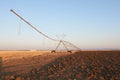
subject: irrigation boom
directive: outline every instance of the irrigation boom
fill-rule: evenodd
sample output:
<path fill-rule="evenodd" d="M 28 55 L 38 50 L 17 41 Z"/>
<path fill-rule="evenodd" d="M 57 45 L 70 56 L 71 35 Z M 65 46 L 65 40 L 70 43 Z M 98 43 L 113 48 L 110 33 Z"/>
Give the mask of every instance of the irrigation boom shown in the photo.
<path fill-rule="evenodd" d="M 77 49 L 80 50 L 80 48 L 79 48 L 73 44 L 67 41 L 64 41 L 64 40 L 57 40 L 57 39 L 54 39 L 41 32 L 41 31 L 38 30 L 36 27 L 33 26 L 32 24 L 29 23 L 27 20 L 25 20 L 23 17 L 20 16 L 19 14 L 16 13 L 14 10 L 11 9 L 10 11 L 16 15 L 17 16 L 32 28 L 40 34 L 49 39 L 54 41 L 58 41 L 59 42 L 56 48 L 54 51 L 60 46 L 61 42 L 64 46 L 66 48 L 66 50 L 68 50 L 69 51 L 68 48 L 66 47 L 66 44 L 68 44 Z M 65 43 L 67 43 L 65 44 Z"/>
<path fill-rule="evenodd" d="M 10 11 L 12 12 L 22 20 L 35 30 L 39 33 L 46 37 L 46 38 L 50 39 L 54 41 L 59 41 L 61 40 L 57 40 L 50 37 L 40 31 L 35 27 L 27 21 L 22 17 L 15 12 L 15 11 L 11 9 Z"/>

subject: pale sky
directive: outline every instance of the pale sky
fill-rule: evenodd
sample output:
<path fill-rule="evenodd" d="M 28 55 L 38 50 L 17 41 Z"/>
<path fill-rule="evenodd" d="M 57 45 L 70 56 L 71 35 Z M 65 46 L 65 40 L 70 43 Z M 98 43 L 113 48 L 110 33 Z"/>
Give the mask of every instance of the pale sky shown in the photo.
<path fill-rule="evenodd" d="M 120 51 L 120 0 L 0 0 L 0 50 L 10 50 L 37 49 L 49 49 L 49 48 L 53 49 L 56 45 L 56 43 L 50 41 L 35 31 L 25 23 L 18 18 L 17 16 L 10 12 L 10 9 L 12 9 L 27 20 L 28 21 L 42 32 L 53 38 L 58 39 L 63 39 L 68 41 L 74 44 L 82 49 L 119 49 Z M 20 35 L 18 35 L 20 24 L 21 26 L 21 30 Z"/>

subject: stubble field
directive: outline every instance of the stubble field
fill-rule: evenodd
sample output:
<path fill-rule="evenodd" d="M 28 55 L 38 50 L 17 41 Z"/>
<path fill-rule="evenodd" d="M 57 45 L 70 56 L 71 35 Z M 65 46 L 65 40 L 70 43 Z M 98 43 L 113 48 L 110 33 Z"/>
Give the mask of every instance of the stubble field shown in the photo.
<path fill-rule="evenodd" d="M 50 53 L 50 51 L 0 51 L 0 57 L 2 57 L 2 79 L 5 80 L 120 80 L 120 51 L 83 51 L 70 53 L 64 52 Z"/>

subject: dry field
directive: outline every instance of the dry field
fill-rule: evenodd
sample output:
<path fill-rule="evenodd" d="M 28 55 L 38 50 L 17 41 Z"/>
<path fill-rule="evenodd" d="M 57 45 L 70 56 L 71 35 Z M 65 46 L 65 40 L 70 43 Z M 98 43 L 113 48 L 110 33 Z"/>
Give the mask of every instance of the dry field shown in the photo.
<path fill-rule="evenodd" d="M 35 68 L 39 68 L 44 65 L 48 63 L 56 58 L 60 57 L 61 56 L 70 54 L 71 53 L 61 52 L 57 52 L 57 55 L 56 53 L 52 53 L 49 51 L 37 51 L 31 50 L 33 51 L 0 51 L 0 57 L 2 57 L 2 70 L 4 75 L 19 75 L 26 74 L 31 70 Z"/>
<path fill-rule="evenodd" d="M 70 53 L 62 52 L 54 53 L 50 53 L 50 51 L 1 51 L 0 54 L 1 57 L 3 57 L 3 64 L 2 69 L 4 73 L 5 77 L 4 75 L 3 80 L 120 80 L 120 51 L 85 51 Z M 10 79 L 12 78 L 17 78 L 15 79 Z"/>
<path fill-rule="evenodd" d="M 3 59 L 3 60 L 16 59 L 24 58 L 31 57 L 39 55 L 41 55 L 45 54 L 45 55 L 49 53 L 51 51 L 36 51 L 33 50 L 29 51 L 0 51 L 0 57 L 4 58 Z"/>

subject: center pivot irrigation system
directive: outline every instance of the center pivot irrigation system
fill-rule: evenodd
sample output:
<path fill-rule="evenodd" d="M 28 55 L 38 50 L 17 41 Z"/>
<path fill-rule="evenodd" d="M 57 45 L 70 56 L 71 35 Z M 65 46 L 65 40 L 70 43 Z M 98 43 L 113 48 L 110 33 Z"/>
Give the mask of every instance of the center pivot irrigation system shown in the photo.
<path fill-rule="evenodd" d="M 58 44 L 55 49 L 55 50 L 50 51 L 53 53 L 53 52 L 57 52 L 56 51 L 61 44 L 63 44 L 63 45 L 67 51 L 68 52 L 70 52 L 71 54 L 72 51 L 68 49 L 68 48 L 66 44 L 68 44 L 72 47 L 77 48 L 75 49 L 80 50 L 80 48 L 71 43 L 67 41 L 62 40 L 58 40 L 50 37 L 40 31 L 35 27 L 27 21 L 13 10 L 11 9 L 10 11 L 20 18 L 22 20 L 32 28 L 40 34 L 49 39 L 53 41 L 59 42 L 58 43 Z"/>

